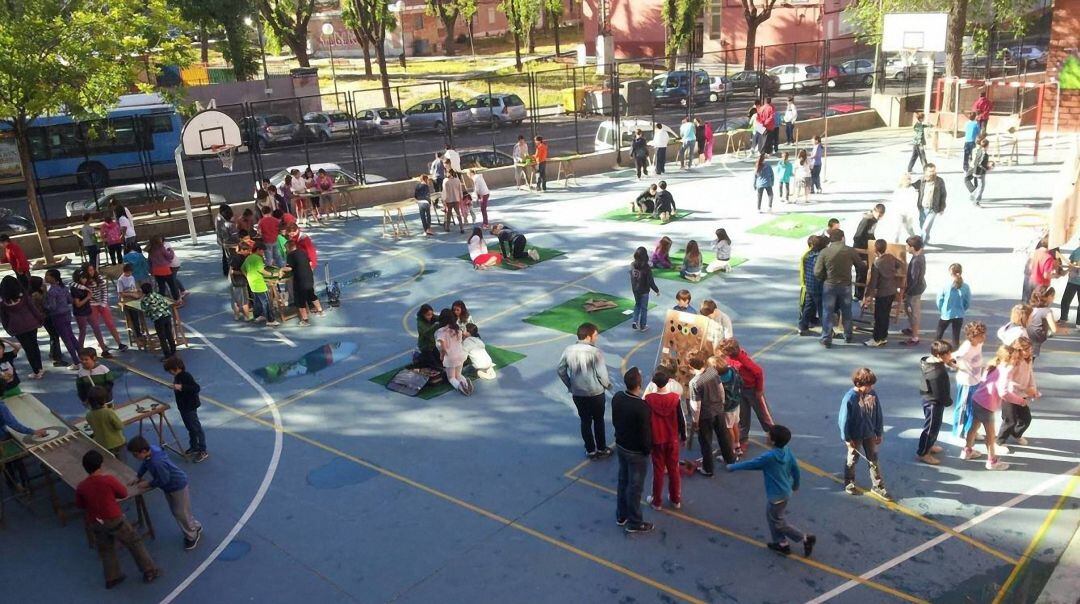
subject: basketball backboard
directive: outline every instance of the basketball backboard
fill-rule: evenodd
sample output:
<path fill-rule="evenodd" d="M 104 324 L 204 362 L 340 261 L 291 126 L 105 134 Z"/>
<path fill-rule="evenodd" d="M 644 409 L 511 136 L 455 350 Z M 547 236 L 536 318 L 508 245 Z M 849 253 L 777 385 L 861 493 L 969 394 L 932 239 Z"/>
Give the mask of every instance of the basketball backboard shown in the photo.
<path fill-rule="evenodd" d="M 948 13 L 889 13 L 884 15 L 882 43 L 882 50 L 886 52 L 916 52 L 933 53 L 945 51 L 948 20 Z"/>
<path fill-rule="evenodd" d="M 189 157 L 197 157 L 217 155 L 223 147 L 238 147 L 242 145 L 242 139 L 239 125 L 228 115 L 215 109 L 208 109 L 198 113 L 187 122 L 182 133 L 182 145 L 184 154 Z"/>

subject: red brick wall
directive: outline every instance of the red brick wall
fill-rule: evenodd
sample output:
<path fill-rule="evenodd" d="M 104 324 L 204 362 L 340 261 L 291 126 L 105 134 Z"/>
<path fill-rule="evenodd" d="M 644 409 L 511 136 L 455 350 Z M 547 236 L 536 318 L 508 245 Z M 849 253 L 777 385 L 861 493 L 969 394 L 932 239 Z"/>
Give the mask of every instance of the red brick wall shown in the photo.
<path fill-rule="evenodd" d="M 1047 68 L 1049 77 L 1056 77 L 1058 68 L 1069 54 L 1080 55 L 1080 4 L 1080 0 L 1055 0 Z M 1061 93 L 1059 112 L 1059 127 L 1061 131 L 1080 131 L 1080 90 L 1066 90 Z M 1053 128 L 1054 109 L 1057 104 L 1057 87 L 1048 85 L 1044 101 L 1043 127 Z"/>

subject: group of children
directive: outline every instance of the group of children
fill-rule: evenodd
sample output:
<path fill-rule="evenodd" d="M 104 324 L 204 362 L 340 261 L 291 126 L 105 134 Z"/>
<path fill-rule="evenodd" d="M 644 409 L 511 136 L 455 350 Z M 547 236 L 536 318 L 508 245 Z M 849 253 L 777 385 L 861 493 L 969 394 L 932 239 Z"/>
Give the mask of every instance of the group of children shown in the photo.
<path fill-rule="evenodd" d="M 757 210 L 762 213 L 763 195 L 768 197 L 767 210 L 771 211 L 774 198 L 774 186 L 779 183 L 778 195 L 784 203 L 792 203 L 791 185 L 793 180 L 795 184 L 794 203 L 811 203 L 811 194 L 821 192 L 820 175 L 824 153 L 824 146 L 820 136 L 815 136 L 813 140 L 814 145 L 809 153 L 804 149 L 798 149 L 794 165 L 788 151 L 783 152 L 776 164 L 771 166 L 766 153 L 757 154 L 754 172 L 754 189 L 757 195 Z"/>
<path fill-rule="evenodd" d="M 436 371 L 445 376 L 446 380 L 454 389 L 466 396 L 473 394 L 473 384 L 463 373 L 466 362 L 472 367 L 480 379 L 491 380 L 496 377 L 494 362 L 481 338 L 473 317 L 462 300 L 455 300 L 449 308 L 444 308 L 437 315 L 430 304 L 423 304 L 418 310 L 416 317 L 418 350 L 413 359 L 413 366 Z"/>

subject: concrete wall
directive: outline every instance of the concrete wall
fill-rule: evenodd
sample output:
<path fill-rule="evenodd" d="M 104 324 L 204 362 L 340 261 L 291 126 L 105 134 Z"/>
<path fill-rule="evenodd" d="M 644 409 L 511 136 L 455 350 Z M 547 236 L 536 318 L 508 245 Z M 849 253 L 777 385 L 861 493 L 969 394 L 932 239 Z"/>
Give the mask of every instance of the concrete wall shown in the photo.
<path fill-rule="evenodd" d="M 232 105 L 254 100 L 258 101 L 287 99 L 320 94 L 317 77 L 295 77 L 288 75 L 270 76 L 269 82 L 261 80 L 222 83 L 188 87 L 183 90 L 189 101 L 200 101 L 204 106 L 213 98 L 219 106 Z M 269 96 L 265 92 L 266 88 L 270 88 L 272 92 Z M 310 112 L 319 109 L 305 109 Z"/>

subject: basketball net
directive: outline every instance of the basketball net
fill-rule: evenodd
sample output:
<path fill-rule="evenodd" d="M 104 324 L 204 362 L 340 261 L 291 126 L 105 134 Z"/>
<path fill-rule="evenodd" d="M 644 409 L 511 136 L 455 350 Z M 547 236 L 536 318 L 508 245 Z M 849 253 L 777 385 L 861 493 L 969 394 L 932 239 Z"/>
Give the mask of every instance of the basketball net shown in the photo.
<path fill-rule="evenodd" d="M 224 169 L 231 171 L 233 170 L 234 160 L 234 155 L 236 147 L 232 145 L 215 145 L 210 148 L 217 156 L 221 162 Z"/>

